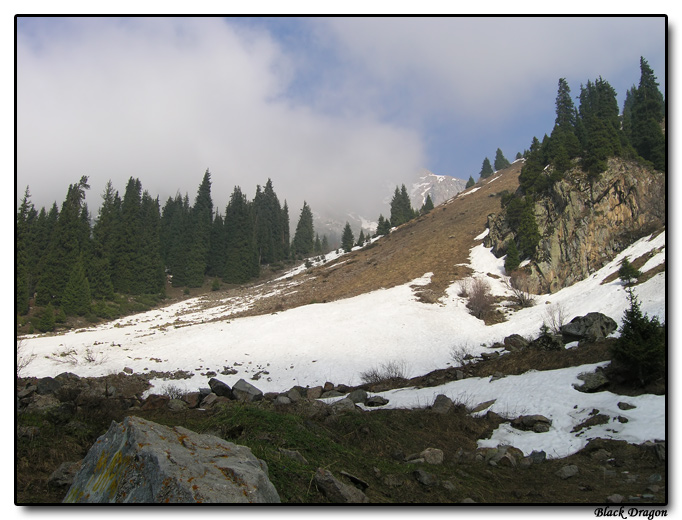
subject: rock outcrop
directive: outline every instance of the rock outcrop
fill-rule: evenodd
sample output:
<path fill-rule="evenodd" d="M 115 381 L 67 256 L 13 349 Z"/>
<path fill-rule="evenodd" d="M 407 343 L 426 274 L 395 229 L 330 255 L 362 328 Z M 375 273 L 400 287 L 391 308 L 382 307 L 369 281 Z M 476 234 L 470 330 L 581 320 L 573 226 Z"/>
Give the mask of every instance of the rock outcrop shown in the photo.
<path fill-rule="evenodd" d="M 585 173 L 576 168 L 567 172 L 564 179 L 554 184 L 550 193 L 537 201 L 534 209 L 535 217 L 541 237 L 534 259 L 526 269 L 537 292 L 555 292 L 587 277 L 610 261 L 620 252 L 636 240 L 663 228 L 665 224 L 665 195 L 666 183 L 665 174 L 652 171 L 634 162 L 613 158 L 608 160 L 608 169 L 592 183 Z M 491 214 L 488 218 L 489 233 L 484 242 L 498 256 L 504 255 L 513 235 L 505 220 L 505 212 Z"/>
<path fill-rule="evenodd" d="M 70 503 L 280 503 L 279 495 L 268 477 L 266 464 L 254 456 L 249 449 L 210 435 L 201 435 L 179 426 L 171 428 L 136 417 L 127 417 L 120 423 L 113 423 L 107 432 L 97 440 L 86 456 L 64 500 Z"/>
<path fill-rule="evenodd" d="M 567 324 L 560 327 L 561 333 L 565 342 L 586 340 L 591 341 L 597 341 L 602 340 L 609 336 L 612 332 L 616 331 L 618 326 L 615 320 L 601 313 L 595 312 L 591 312 L 584 316 L 579 316 L 574 318 Z"/>

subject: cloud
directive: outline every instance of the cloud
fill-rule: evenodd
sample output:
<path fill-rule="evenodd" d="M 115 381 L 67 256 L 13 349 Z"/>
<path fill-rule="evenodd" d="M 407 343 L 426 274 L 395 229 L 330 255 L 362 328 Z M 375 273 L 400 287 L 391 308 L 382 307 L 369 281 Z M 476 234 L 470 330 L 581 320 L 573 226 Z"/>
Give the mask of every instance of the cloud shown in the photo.
<path fill-rule="evenodd" d="M 92 188 L 88 198 L 91 208 L 99 205 L 99 196 L 108 178 L 122 194 L 129 176 L 141 178 L 143 188 L 164 199 L 179 190 L 193 198 L 206 168 L 212 171 L 214 204 L 222 211 L 235 184 L 252 196 L 256 186 L 271 178 L 281 199 L 288 198 L 293 220 L 305 199 L 316 209 L 339 205 L 358 212 L 377 207 L 389 184 L 409 177 L 425 162 L 419 134 L 404 127 L 383 121 L 369 109 L 359 113 L 322 113 L 303 103 L 294 103 L 286 96 L 297 74 L 297 60 L 265 31 L 233 24 L 217 18 L 79 19 L 33 20 L 20 25 L 17 47 L 17 143 L 19 192 L 29 183 L 36 204 L 49 206 L 53 200 L 62 201 L 69 184 L 88 174 Z"/>

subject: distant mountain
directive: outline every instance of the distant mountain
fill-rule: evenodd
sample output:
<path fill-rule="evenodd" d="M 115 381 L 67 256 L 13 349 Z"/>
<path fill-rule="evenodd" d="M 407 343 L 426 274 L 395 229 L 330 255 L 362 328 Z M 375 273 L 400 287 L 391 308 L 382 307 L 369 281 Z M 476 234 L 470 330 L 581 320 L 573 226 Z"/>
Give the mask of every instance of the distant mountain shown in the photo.
<path fill-rule="evenodd" d="M 413 183 L 410 192 L 411 202 L 414 209 L 418 209 L 422 207 L 428 195 L 430 195 L 434 205 L 438 205 L 448 200 L 465 189 L 467 181 L 449 176 L 445 175 L 437 175 L 423 168 L 419 173 L 419 177 L 417 181 Z"/>

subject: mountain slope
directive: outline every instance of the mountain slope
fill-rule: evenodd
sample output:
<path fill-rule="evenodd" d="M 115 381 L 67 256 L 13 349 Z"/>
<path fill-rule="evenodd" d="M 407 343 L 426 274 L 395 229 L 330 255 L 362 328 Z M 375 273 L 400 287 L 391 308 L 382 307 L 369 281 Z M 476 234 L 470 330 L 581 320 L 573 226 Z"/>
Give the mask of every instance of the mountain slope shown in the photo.
<path fill-rule="evenodd" d="M 437 175 L 425 169 L 420 172 L 420 176 L 417 182 L 413 183 L 410 192 L 411 201 L 413 208 L 418 209 L 422 207 L 429 195 L 434 205 L 438 205 L 448 200 L 464 190 L 467 182 L 464 180 L 445 175 Z"/>

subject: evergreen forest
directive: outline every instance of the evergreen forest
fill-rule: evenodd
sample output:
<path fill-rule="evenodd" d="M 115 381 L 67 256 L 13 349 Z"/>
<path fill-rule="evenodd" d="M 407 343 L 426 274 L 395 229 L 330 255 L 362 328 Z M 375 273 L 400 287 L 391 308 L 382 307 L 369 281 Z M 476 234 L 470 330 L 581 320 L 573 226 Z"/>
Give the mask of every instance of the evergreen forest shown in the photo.
<path fill-rule="evenodd" d="M 214 208 L 211 192 L 211 173 L 206 170 L 192 204 L 188 195 L 169 197 L 164 204 L 144 190 L 139 179 L 130 177 L 122 197 L 110 181 L 106 184 L 97 216 L 93 219 L 85 202 L 85 195 L 89 187 L 87 175 L 69 186 L 63 205 L 38 210 L 33 206 L 28 186 L 17 209 L 16 222 L 16 301 L 17 327 L 27 326 L 28 330 L 51 331 L 70 316 L 82 316 L 94 322 L 148 309 L 166 296 L 167 287 L 184 288 L 185 294 L 213 279 L 212 289 L 219 289 L 221 283 L 240 284 L 258 278 L 266 265 L 274 272 L 292 261 L 329 251 L 328 239 L 314 233 L 311 207 L 304 202 L 294 237 L 290 238 L 289 209 L 287 203 L 281 204 L 269 178 L 264 187 L 257 186 L 254 200 L 250 199 L 236 186 L 223 213 Z"/>

